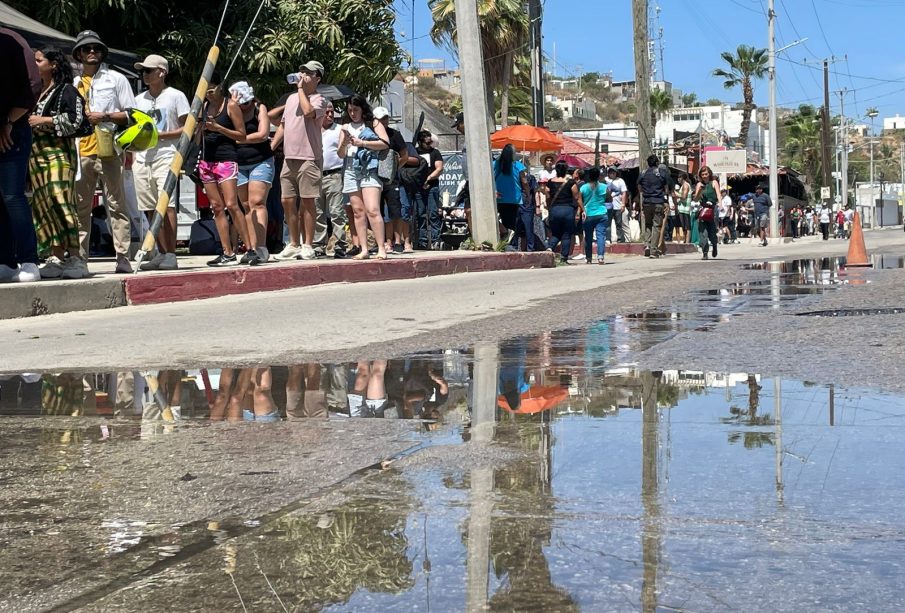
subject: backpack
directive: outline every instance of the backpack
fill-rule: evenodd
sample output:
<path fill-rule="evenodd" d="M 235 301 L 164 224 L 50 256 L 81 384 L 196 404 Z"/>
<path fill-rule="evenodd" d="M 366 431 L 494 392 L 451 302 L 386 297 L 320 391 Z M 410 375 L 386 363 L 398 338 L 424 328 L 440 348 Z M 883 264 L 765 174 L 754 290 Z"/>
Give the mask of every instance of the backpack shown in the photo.
<path fill-rule="evenodd" d="M 431 172 L 430 167 L 427 161 L 417 153 L 413 156 L 410 148 L 409 153 L 409 159 L 417 158 L 419 164 L 416 166 L 403 166 L 398 169 L 398 174 L 400 182 L 407 190 L 420 190 L 426 181 Z"/>

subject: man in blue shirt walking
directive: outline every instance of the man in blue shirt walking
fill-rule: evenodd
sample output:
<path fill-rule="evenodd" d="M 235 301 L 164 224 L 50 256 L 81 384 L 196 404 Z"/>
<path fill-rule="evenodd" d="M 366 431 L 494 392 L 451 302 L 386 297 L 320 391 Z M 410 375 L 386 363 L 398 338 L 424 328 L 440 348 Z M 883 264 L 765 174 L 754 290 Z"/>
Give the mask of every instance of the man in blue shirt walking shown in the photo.
<path fill-rule="evenodd" d="M 761 241 L 761 246 L 766 247 L 768 243 L 766 237 L 766 230 L 769 224 L 769 212 L 772 202 L 769 196 L 764 193 L 764 186 L 761 184 L 757 186 L 753 200 L 755 220 L 757 225 L 759 237 Z"/>

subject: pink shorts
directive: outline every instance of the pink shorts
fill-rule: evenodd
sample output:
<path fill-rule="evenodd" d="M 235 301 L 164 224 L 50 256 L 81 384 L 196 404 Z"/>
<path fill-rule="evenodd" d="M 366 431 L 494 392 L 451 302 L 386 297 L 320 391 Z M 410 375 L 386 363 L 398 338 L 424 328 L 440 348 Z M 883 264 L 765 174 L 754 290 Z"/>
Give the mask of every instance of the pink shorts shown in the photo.
<path fill-rule="evenodd" d="M 199 177 L 203 183 L 215 183 L 219 184 L 229 180 L 236 180 L 238 176 L 238 164 L 235 162 L 208 162 L 203 160 L 198 163 L 198 173 Z"/>

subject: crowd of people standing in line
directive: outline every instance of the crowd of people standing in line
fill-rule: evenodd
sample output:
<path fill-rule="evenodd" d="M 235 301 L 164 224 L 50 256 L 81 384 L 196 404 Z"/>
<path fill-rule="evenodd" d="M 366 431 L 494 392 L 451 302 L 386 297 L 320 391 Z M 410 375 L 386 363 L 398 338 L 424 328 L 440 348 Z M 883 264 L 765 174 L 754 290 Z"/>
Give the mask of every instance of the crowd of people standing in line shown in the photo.
<path fill-rule="evenodd" d="M 198 179 L 210 204 L 221 252 L 207 264 L 215 267 L 322 257 L 365 259 L 440 247 L 441 215 L 438 188 L 444 162 L 429 131 L 421 131 L 410 145 L 390 124 L 389 111 L 357 95 L 348 100 L 340 120 L 332 103 L 317 92 L 326 72 L 321 62 L 307 61 L 286 79 L 295 88 L 270 107 L 259 100 L 247 78 L 225 83 L 217 74 L 210 80 L 195 141 L 197 158 L 190 150 L 184 171 Z M 30 281 L 59 278 L 87 278 L 95 194 L 100 181 L 118 273 L 133 272 L 129 254 L 135 228 L 128 211 L 126 170 L 130 167 L 137 207 L 151 221 L 168 176 L 190 108 L 186 94 L 168 85 L 169 62 L 155 53 L 134 64 L 146 89 L 135 96 L 126 77 L 106 64 L 109 49 L 93 30 L 77 35 L 71 56 L 54 47 L 33 50 L 18 34 L 2 28 L 0 42 L 9 61 L 2 67 L 5 87 L 0 97 L 0 187 L 4 202 L 0 242 L 0 281 Z M 157 237 L 156 251 L 140 268 L 144 270 L 176 270 L 177 217 L 172 199 Z M 274 255 L 268 251 L 268 196 L 277 180 L 286 227 L 286 239 Z M 127 151 L 117 138 L 133 122 L 138 111 L 154 123 L 156 139 L 149 146 Z"/>
<path fill-rule="evenodd" d="M 210 203 L 221 252 L 207 264 L 215 267 L 331 256 L 386 259 L 389 254 L 441 248 L 442 215 L 438 181 L 445 165 L 429 131 L 419 132 L 411 145 L 390 124 L 389 112 L 356 94 L 349 100 L 339 121 L 332 103 L 317 92 L 326 72 L 321 62 L 308 61 L 286 79 L 296 87 L 270 107 L 259 100 L 247 78 L 225 83 L 215 74 L 204 97 L 201 127 L 194 136 L 199 150 L 198 165 L 185 168 L 197 177 Z M 151 221 L 177 151 L 176 146 L 191 108 L 185 94 L 167 84 L 168 60 L 154 53 L 134 65 L 147 89 L 134 96 L 127 79 L 104 63 L 109 50 L 94 31 L 79 33 L 71 54 L 82 73 L 75 75 L 69 56 L 53 46 L 33 51 L 15 32 L 1 30 L 0 41 L 12 60 L 4 68 L 10 86 L 2 92 L 3 132 L 0 142 L 0 176 L 6 216 L 0 248 L 0 281 L 87 277 L 95 192 L 100 179 L 116 257 L 116 272 L 131 272 L 132 221 L 128 213 L 124 168 L 130 163 L 138 209 Z M 695 178 L 681 172 L 676 182 L 655 156 L 650 156 L 632 194 L 618 168 L 576 169 L 550 155 L 543 158 L 543 168 L 534 176 L 511 144 L 506 146 L 493 164 L 501 235 L 512 249 L 558 251 L 563 264 L 575 259 L 604 264 L 607 240 L 631 241 L 631 221 L 637 218 L 647 257 L 660 257 L 667 241 L 699 244 L 704 259 L 717 256 L 717 246 L 756 234 L 765 246 L 771 200 L 762 187 L 736 201 L 706 165 Z M 787 224 L 793 237 L 817 233 L 847 237 L 852 212 L 792 207 Z M 171 201 L 158 235 L 156 253 L 140 267 L 145 270 L 176 270 L 177 221 L 175 203 Z M 158 137 L 152 146 L 126 154 L 113 145 L 114 134 L 132 122 L 134 109 L 153 119 Z M 277 180 L 287 237 L 275 254 L 268 252 L 268 196 Z M 470 221 L 467 187 L 461 202 Z M 452 127 L 464 131 L 461 114 Z"/>

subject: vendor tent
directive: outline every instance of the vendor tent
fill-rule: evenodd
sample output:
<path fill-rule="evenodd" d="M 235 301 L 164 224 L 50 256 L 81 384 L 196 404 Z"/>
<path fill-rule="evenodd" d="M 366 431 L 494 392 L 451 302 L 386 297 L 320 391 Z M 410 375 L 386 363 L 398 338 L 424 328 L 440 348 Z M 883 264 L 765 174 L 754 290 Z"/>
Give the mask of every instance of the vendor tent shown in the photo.
<path fill-rule="evenodd" d="M 71 52 L 75 38 L 52 28 L 14 9 L 5 3 L 0 2 L 0 25 L 18 33 L 33 47 L 39 47 L 51 45 L 59 47 L 67 53 Z M 134 54 L 110 48 L 107 62 L 130 76 L 137 77 L 132 66 L 138 57 Z"/>

